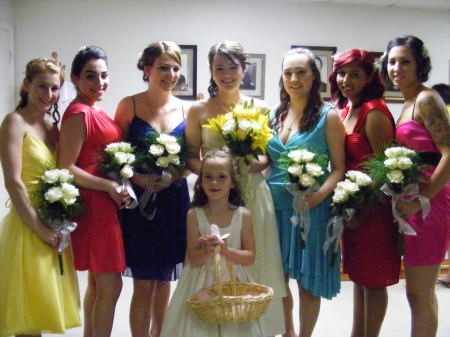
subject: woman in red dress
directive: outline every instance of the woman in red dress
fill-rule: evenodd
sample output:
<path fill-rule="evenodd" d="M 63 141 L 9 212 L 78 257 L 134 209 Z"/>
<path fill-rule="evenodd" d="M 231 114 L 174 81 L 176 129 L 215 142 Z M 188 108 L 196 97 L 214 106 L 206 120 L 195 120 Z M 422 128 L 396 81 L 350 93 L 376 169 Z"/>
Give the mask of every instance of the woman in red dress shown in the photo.
<path fill-rule="evenodd" d="M 387 306 L 387 286 L 397 283 L 399 279 L 400 265 L 400 257 L 398 249 L 398 238 L 397 227 L 393 222 L 390 205 L 386 203 L 377 205 L 374 209 L 356 212 L 351 226 L 345 228 L 343 236 L 343 258 L 344 270 L 354 283 L 354 307 L 352 336 L 377 337 L 379 333 L 385 314 Z M 372 154 L 381 152 L 385 144 L 394 138 L 394 120 L 383 98 L 384 88 L 379 72 L 374 65 L 374 58 L 368 51 L 352 49 L 338 55 L 334 62 L 333 71 L 330 75 L 330 79 L 332 98 L 336 103 L 338 108 L 343 109 L 341 115 L 346 131 L 346 164 L 347 170 L 363 170 L 361 163 L 369 159 Z"/>
<path fill-rule="evenodd" d="M 120 141 L 122 137 L 121 130 L 105 112 L 97 106 L 97 102 L 101 101 L 109 83 L 106 54 L 101 48 L 91 46 L 80 49 L 72 63 L 71 79 L 77 89 L 77 95 L 65 112 L 62 122 L 58 150 L 58 163 L 60 168 L 67 168 L 74 174 L 76 183 L 81 189 L 84 210 L 82 215 L 77 219 L 78 227 L 72 236 L 76 270 L 89 270 L 87 290 L 84 299 L 84 337 L 110 337 L 114 317 L 115 305 L 122 289 L 121 273 L 125 268 L 125 261 L 122 235 L 117 215 L 117 209 L 127 203 L 129 198 L 127 193 L 117 193 L 118 183 L 106 178 L 99 169 L 98 164 L 101 160 L 101 153 L 107 144 Z"/>

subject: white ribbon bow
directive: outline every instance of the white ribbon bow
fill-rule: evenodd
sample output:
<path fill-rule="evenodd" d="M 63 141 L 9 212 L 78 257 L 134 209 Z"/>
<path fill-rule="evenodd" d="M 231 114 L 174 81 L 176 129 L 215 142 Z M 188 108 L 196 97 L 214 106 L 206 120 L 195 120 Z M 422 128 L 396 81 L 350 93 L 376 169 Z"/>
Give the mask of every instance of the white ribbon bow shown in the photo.
<path fill-rule="evenodd" d="M 129 180 L 126 178 L 122 178 L 122 185 L 117 187 L 116 190 L 118 193 L 122 193 L 123 191 L 127 191 L 131 198 L 131 201 L 124 207 L 127 209 L 133 209 L 137 207 L 138 203 L 136 195 Z"/>
<path fill-rule="evenodd" d="M 353 216 L 356 210 L 352 208 L 346 208 L 343 215 L 338 215 L 333 217 L 327 222 L 326 229 L 326 239 L 322 248 L 325 255 L 330 247 L 335 241 L 335 246 L 334 253 L 337 254 L 339 246 L 340 239 L 344 228 L 344 223 L 343 225 L 344 220 L 349 221 Z M 330 229 L 331 226 L 331 231 Z"/>
<path fill-rule="evenodd" d="M 156 214 L 157 208 L 154 208 L 151 212 L 147 212 L 145 209 L 150 200 L 152 204 L 156 199 L 158 192 L 152 190 L 151 186 L 153 185 L 158 176 L 157 174 L 151 174 L 150 177 L 149 188 L 146 189 L 139 200 L 139 209 L 142 215 L 148 220 L 153 220 Z M 165 188 L 169 186 L 171 181 L 172 177 L 171 173 L 163 169 L 161 176 L 160 188 Z"/>
<path fill-rule="evenodd" d="M 425 219 L 428 214 L 430 210 L 430 206 L 429 199 L 419 194 L 419 188 L 417 183 L 414 183 L 407 186 L 399 193 L 394 192 L 386 183 L 380 188 L 386 195 L 391 196 L 392 213 L 399 225 L 399 232 L 408 235 L 417 235 L 416 231 L 413 228 L 407 221 L 405 221 L 397 211 L 396 206 L 399 201 L 411 202 L 418 198 L 421 205 L 422 213 L 422 219 Z"/>

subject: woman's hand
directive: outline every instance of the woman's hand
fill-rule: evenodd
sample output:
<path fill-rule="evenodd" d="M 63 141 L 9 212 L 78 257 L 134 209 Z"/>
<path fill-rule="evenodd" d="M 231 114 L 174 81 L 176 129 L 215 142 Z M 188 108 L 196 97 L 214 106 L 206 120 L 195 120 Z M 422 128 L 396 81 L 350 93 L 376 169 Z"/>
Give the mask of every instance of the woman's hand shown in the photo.
<path fill-rule="evenodd" d="M 109 187 L 107 191 L 109 195 L 120 209 L 126 206 L 130 202 L 131 198 L 126 189 L 120 192 L 121 185 L 114 181 L 110 181 L 110 183 Z"/>
<path fill-rule="evenodd" d="M 61 233 L 54 230 L 41 223 L 36 227 L 35 232 L 38 237 L 44 242 L 54 248 L 58 248 L 58 246 L 62 238 Z"/>
<path fill-rule="evenodd" d="M 396 208 L 396 209 L 398 213 L 402 218 L 406 218 L 407 217 L 415 214 L 421 210 L 421 205 L 419 200 L 418 199 L 414 199 L 414 200 L 410 202 L 401 200 L 397 203 Z"/>
<path fill-rule="evenodd" d="M 311 209 L 322 203 L 324 199 L 320 192 L 318 191 L 306 196 L 306 201 L 307 199 L 309 209 Z"/>

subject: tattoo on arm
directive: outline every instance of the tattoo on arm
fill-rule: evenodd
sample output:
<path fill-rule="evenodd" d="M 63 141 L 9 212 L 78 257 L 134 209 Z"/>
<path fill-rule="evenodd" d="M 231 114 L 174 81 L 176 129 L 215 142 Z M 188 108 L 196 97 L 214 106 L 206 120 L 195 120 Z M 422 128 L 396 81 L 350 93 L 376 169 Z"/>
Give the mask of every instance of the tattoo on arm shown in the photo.
<path fill-rule="evenodd" d="M 438 147 L 443 146 L 450 146 L 450 128 L 448 111 L 444 105 L 441 101 L 432 96 L 427 96 L 419 102 L 421 116 L 425 126 L 430 133 L 434 141 Z"/>

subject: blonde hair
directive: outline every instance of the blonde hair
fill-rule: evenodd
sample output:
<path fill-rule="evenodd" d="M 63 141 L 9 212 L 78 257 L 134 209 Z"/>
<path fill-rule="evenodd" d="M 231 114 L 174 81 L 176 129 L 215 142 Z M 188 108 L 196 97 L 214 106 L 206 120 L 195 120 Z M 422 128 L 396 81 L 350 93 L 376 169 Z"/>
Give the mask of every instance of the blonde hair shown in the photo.
<path fill-rule="evenodd" d="M 155 60 L 163 54 L 166 54 L 173 58 L 180 66 L 182 65 L 181 56 L 181 49 L 176 43 L 168 41 L 158 41 L 147 46 L 142 53 L 142 54 L 138 61 L 137 66 L 138 69 L 144 71 L 144 66 L 152 66 Z M 143 80 L 147 82 L 148 78 L 144 72 L 143 76 Z"/>

